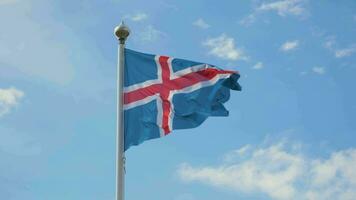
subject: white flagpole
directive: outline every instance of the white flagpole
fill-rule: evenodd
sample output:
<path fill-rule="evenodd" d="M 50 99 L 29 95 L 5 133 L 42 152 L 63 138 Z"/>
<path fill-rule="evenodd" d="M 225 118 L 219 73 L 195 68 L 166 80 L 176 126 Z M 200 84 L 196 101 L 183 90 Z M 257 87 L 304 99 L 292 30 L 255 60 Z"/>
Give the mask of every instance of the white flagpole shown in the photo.
<path fill-rule="evenodd" d="M 125 163 L 124 144 L 124 124 L 123 101 L 123 95 L 124 73 L 124 58 L 125 42 L 130 32 L 129 28 L 121 21 L 121 24 L 115 28 L 115 34 L 119 42 L 118 54 L 117 83 L 117 130 L 116 154 L 116 200 L 124 200 L 124 181 L 125 171 L 124 167 Z"/>

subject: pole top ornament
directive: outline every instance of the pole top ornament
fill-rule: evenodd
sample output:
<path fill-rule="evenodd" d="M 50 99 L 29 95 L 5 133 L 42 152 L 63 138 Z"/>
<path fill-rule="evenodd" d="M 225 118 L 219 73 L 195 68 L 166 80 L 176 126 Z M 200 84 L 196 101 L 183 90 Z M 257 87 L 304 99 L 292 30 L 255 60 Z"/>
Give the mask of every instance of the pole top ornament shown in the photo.
<path fill-rule="evenodd" d="M 128 37 L 130 33 L 130 29 L 125 25 L 123 21 L 122 21 L 119 26 L 116 27 L 114 31 L 115 34 L 118 39 L 121 43 L 124 43 L 127 38 Z"/>

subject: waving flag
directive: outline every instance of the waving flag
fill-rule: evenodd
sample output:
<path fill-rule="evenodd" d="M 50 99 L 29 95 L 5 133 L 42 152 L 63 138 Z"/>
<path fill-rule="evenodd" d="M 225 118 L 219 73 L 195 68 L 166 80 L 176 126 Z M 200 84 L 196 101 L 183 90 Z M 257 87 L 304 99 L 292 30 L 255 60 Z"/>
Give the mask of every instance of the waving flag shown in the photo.
<path fill-rule="evenodd" d="M 240 75 L 234 71 L 222 70 L 214 66 L 196 62 L 164 56 L 144 54 L 127 49 L 125 49 L 125 69 L 124 92 L 124 116 L 125 120 L 124 129 L 124 146 L 126 151 L 131 145 L 137 145 L 146 140 L 162 137 L 168 135 L 173 129 L 184 129 L 198 127 L 208 116 L 227 116 L 228 112 L 223 105 L 229 98 L 230 94 L 230 89 L 235 90 L 242 90 L 237 81 Z"/>

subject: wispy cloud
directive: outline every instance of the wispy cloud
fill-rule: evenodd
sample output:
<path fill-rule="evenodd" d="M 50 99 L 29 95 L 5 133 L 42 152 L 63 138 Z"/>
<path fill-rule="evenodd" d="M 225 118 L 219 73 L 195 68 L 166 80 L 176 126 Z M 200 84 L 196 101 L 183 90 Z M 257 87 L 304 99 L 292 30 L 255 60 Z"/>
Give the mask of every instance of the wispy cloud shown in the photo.
<path fill-rule="evenodd" d="M 305 0 L 280 0 L 282 1 L 277 1 L 266 3 L 262 3 L 257 9 L 257 10 L 262 11 L 275 11 L 281 16 L 293 15 L 298 16 L 304 15 L 306 11 L 305 6 Z"/>
<path fill-rule="evenodd" d="M 166 34 L 157 29 L 153 26 L 152 25 L 148 25 L 138 34 L 139 38 L 142 42 L 152 42 L 157 40 L 161 37 L 164 37 L 165 35 Z"/>
<path fill-rule="evenodd" d="M 339 49 L 337 49 L 335 51 L 335 56 L 336 58 L 340 58 L 350 56 L 356 52 L 356 45 L 353 45 L 347 48 Z"/>
<path fill-rule="evenodd" d="M 23 98 L 24 94 L 24 92 L 15 88 L 11 87 L 13 88 L 3 89 L 0 88 L 0 117 L 4 116 L 4 115 L 9 113 L 12 109 L 18 105 L 19 101 Z"/>
<path fill-rule="evenodd" d="M 0 69 L 9 68 L 34 77 L 61 84 L 67 84 L 74 78 L 74 67 L 71 58 L 71 54 L 75 47 L 71 46 L 72 38 L 71 31 L 67 27 L 60 23 L 54 22 L 53 18 L 44 13 L 42 18 L 46 18 L 45 26 L 40 19 L 31 17 L 34 13 L 32 3 L 28 1 L 22 1 L 20 2 L 15 2 L 16 6 L 9 6 L 5 9 L 2 9 L 0 13 L 0 23 L 2 27 L 2 31 L 0 39 L 0 59 L 2 63 Z M 62 32 L 67 34 L 57 34 Z M 24 37 L 24 29 L 26 33 Z"/>
<path fill-rule="evenodd" d="M 308 74 L 308 72 L 306 71 L 302 71 L 298 74 L 301 76 L 304 76 Z"/>
<path fill-rule="evenodd" d="M 174 200 L 196 200 L 196 199 L 192 194 L 186 193 L 185 194 L 181 194 L 174 198 Z"/>
<path fill-rule="evenodd" d="M 127 15 L 123 18 L 128 19 L 129 19 L 135 22 L 140 22 L 145 20 L 149 17 L 148 16 L 146 13 L 140 12 L 138 13 L 136 13 L 132 15 Z"/>
<path fill-rule="evenodd" d="M 19 0 L 0 0 L 0 6 L 3 5 L 15 3 Z"/>
<path fill-rule="evenodd" d="M 197 19 L 197 20 L 193 22 L 193 25 L 203 29 L 206 29 L 210 27 L 210 25 L 201 18 Z"/>
<path fill-rule="evenodd" d="M 243 18 L 239 21 L 239 24 L 246 26 L 248 26 L 254 23 L 257 19 L 260 14 L 267 12 L 275 12 L 280 16 L 284 17 L 289 16 L 295 16 L 303 19 L 307 17 L 308 16 L 308 12 L 306 6 L 308 0 L 278 0 L 280 1 L 276 1 L 264 2 L 259 5 L 260 6 L 255 7 L 251 13 Z"/>
<path fill-rule="evenodd" d="M 256 20 L 256 15 L 257 14 L 253 13 L 251 14 L 250 14 L 243 18 L 239 21 L 239 24 L 246 26 L 248 26 L 255 22 Z"/>
<path fill-rule="evenodd" d="M 225 60 L 246 60 L 247 58 L 244 54 L 243 50 L 240 49 L 236 47 L 234 38 L 230 37 L 225 34 L 223 34 L 219 36 L 214 38 L 210 38 L 203 42 L 203 45 L 209 48 L 209 54 Z"/>
<path fill-rule="evenodd" d="M 325 68 L 324 67 L 320 67 L 316 66 L 317 67 L 313 67 L 312 70 L 314 73 L 321 75 L 325 74 Z"/>
<path fill-rule="evenodd" d="M 15 155 L 20 156 L 32 156 L 37 155 L 41 153 L 42 149 L 39 143 L 37 142 L 27 134 L 20 134 L 15 131 L 16 130 L 0 127 L 0 150 L 1 154 L 3 152 L 7 154 Z"/>
<path fill-rule="evenodd" d="M 259 62 L 255 64 L 252 68 L 252 69 L 259 70 L 263 68 L 264 66 L 262 62 Z"/>
<path fill-rule="evenodd" d="M 295 41 L 288 41 L 283 44 L 280 48 L 280 50 L 284 51 L 285 52 L 290 51 L 296 49 L 299 45 L 299 41 L 297 40 L 293 40 Z"/>
<path fill-rule="evenodd" d="M 235 161 L 214 166 L 194 167 L 186 163 L 181 164 L 178 170 L 178 173 L 181 179 L 188 182 L 195 181 L 201 182 L 219 188 L 229 188 L 239 193 L 245 193 L 251 195 L 258 193 L 262 193 L 268 196 L 272 199 L 281 200 L 328 200 L 335 199 L 344 200 L 351 199 L 356 196 L 356 173 L 353 169 L 356 164 L 356 149 L 341 150 L 333 152 L 328 158 L 312 158 L 302 153 L 302 149 L 296 145 L 292 148 L 287 148 L 286 143 L 280 143 L 269 146 L 257 148 L 258 147 L 232 151 L 231 160 L 235 155 Z"/>
<path fill-rule="evenodd" d="M 332 52 L 336 58 L 341 58 L 350 56 L 356 53 L 356 44 L 352 44 L 345 48 L 340 48 L 338 44 L 335 36 L 327 36 L 326 38 L 325 36 L 325 41 L 323 45 L 326 49 Z"/>
<path fill-rule="evenodd" d="M 336 43 L 336 40 L 334 36 L 329 36 L 325 38 L 327 39 L 326 40 L 323 45 L 326 49 L 333 50 Z"/>

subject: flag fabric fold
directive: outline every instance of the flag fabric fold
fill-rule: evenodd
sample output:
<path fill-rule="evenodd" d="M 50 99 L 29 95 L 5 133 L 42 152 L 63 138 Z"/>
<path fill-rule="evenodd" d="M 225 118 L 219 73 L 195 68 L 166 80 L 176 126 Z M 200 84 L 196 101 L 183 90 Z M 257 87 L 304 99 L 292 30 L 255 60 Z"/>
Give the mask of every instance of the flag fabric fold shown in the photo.
<path fill-rule="evenodd" d="M 223 104 L 228 101 L 230 97 L 230 90 L 242 90 L 237 81 L 240 76 L 238 72 L 220 69 L 212 65 L 164 56 L 146 54 L 134 51 L 129 49 L 125 49 L 124 111 L 124 143 L 125 151 L 131 146 L 140 144 L 146 140 L 162 137 L 167 135 L 176 129 L 184 129 L 197 127 L 202 123 L 210 116 L 228 116 L 228 112 Z"/>

